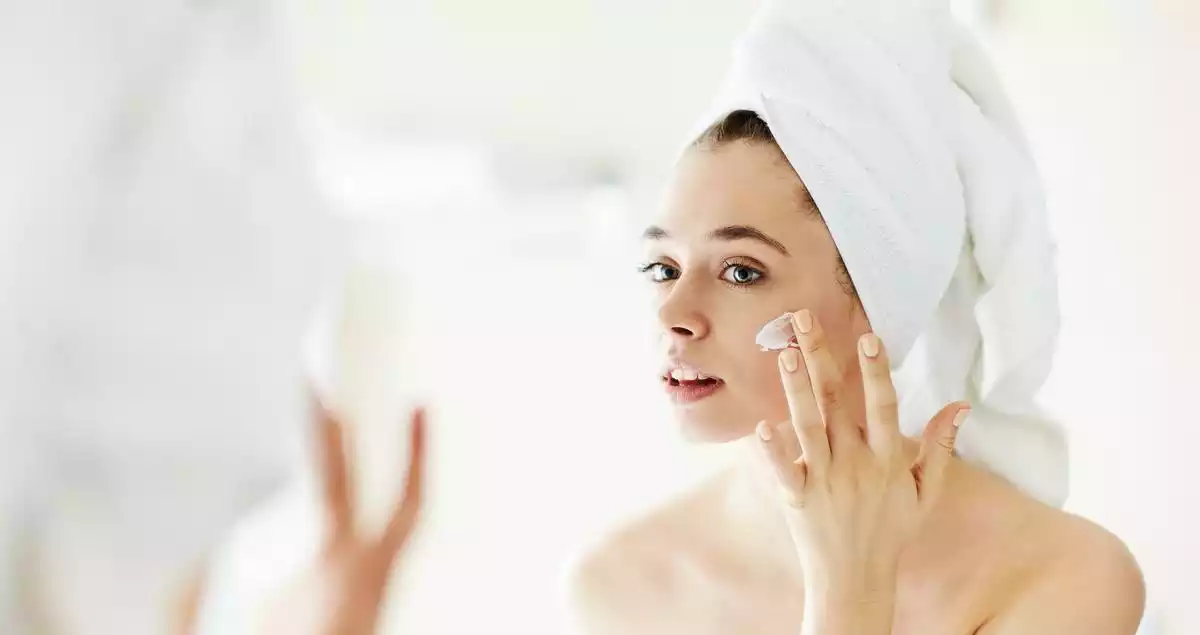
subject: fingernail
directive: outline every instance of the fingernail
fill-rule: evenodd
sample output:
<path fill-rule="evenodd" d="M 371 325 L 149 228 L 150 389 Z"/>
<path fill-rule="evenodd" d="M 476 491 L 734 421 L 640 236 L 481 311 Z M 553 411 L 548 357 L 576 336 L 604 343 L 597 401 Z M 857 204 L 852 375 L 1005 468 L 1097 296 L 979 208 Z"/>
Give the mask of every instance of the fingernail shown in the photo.
<path fill-rule="evenodd" d="M 964 408 L 957 413 L 953 421 L 954 428 L 959 428 L 964 423 L 971 411 L 970 408 Z"/>
<path fill-rule="evenodd" d="M 868 333 L 861 338 L 861 347 L 864 354 L 869 358 L 875 358 L 879 355 L 880 349 L 879 340 L 877 336 L 872 333 Z"/>
<path fill-rule="evenodd" d="M 796 350 L 788 348 L 781 352 L 780 357 L 782 365 L 787 372 L 796 372 L 798 365 L 798 354 Z"/>
<path fill-rule="evenodd" d="M 802 310 L 793 314 L 793 323 L 796 330 L 803 334 L 808 334 L 813 329 L 813 320 L 811 312 L 808 310 Z"/>
<path fill-rule="evenodd" d="M 772 432 L 769 425 L 765 421 L 758 424 L 757 429 L 757 433 L 761 440 L 765 441 L 769 441 L 773 438 Z"/>

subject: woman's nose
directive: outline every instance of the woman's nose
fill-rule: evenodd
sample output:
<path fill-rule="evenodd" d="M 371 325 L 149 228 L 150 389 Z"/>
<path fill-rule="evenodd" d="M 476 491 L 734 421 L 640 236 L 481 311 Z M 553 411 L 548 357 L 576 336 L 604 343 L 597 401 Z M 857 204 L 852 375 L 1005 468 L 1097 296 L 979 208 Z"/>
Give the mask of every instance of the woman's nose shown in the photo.
<path fill-rule="evenodd" d="M 710 328 L 709 322 L 702 312 L 684 295 L 672 295 L 662 304 L 659 310 L 659 321 L 664 331 L 673 340 L 687 341 L 701 339 L 708 335 Z"/>

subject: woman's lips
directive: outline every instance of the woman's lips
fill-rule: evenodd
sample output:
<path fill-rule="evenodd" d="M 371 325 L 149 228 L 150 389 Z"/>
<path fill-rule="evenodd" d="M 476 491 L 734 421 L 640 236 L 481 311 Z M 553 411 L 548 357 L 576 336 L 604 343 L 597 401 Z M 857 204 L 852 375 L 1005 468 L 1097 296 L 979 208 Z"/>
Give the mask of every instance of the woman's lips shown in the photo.
<path fill-rule="evenodd" d="M 674 402 L 681 405 L 694 404 L 712 395 L 724 386 L 724 381 L 714 378 L 709 379 L 679 380 L 667 376 L 662 378 L 664 389 Z"/>

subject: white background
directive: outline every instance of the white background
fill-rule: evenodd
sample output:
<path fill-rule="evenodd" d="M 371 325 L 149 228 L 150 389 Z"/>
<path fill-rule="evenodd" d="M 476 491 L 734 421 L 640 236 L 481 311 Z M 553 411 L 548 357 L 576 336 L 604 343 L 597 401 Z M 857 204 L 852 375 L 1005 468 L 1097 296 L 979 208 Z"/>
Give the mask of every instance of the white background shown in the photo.
<path fill-rule="evenodd" d="M 18 634 L 15 587 L 33 588 L 47 621 L 63 633 L 164 633 L 171 594 L 239 517 L 285 482 L 301 460 L 300 344 L 322 301 L 333 299 L 341 254 L 400 265 L 424 343 L 401 366 L 398 382 L 419 378 L 435 393 L 433 506 L 392 617 L 402 632 L 465 632 L 517 625 L 530 632 L 554 631 L 558 577 L 566 559 L 602 526 L 687 483 L 722 457 L 679 447 L 654 388 L 634 256 L 624 251 L 680 138 L 716 84 L 730 41 L 753 8 L 746 2 L 482 2 L 477 0 L 248 3 L 48 2 L 0 5 L 0 137 L 0 254 L 3 435 L 3 626 Z M 1072 508 L 1125 537 L 1147 572 L 1154 612 L 1168 634 L 1200 632 L 1200 614 L 1188 610 L 1200 561 L 1193 464 L 1197 346 L 1190 330 L 1200 317 L 1193 174 L 1200 137 L 1200 13 L 1187 2 L 1025 2 L 1009 2 L 987 32 L 1045 171 L 1059 244 L 1064 326 L 1059 361 L 1045 397 L 1072 430 Z M 359 434 L 379 479 L 399 451 L 394 428 L 377 421 Z M 268 540 L 287 545 L 305 535 L 285 514 L 263 524 Z M 346 240 L 369 217 L 365 241 Z"/>

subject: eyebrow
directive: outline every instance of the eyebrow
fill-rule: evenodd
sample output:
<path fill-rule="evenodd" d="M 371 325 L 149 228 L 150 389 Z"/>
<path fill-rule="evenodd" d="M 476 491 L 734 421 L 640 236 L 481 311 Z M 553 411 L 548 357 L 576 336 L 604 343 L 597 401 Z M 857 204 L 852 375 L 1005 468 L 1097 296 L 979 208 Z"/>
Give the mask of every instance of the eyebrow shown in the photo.
<path fill-rule="evenodd" d="M 746 239 L 758 241 L 774 249 L 786 257 L 791 255 L 783 244 L 755 227 L 743 225 L 733 225 L 718 228 L 709 233 L 708 238 L 712 240 L 734 241 Z M 650 226 L 643 233 L 643 238 L 647 240 L 661 240 L 669 237 L 669 232 L 657 226 Z"/>

